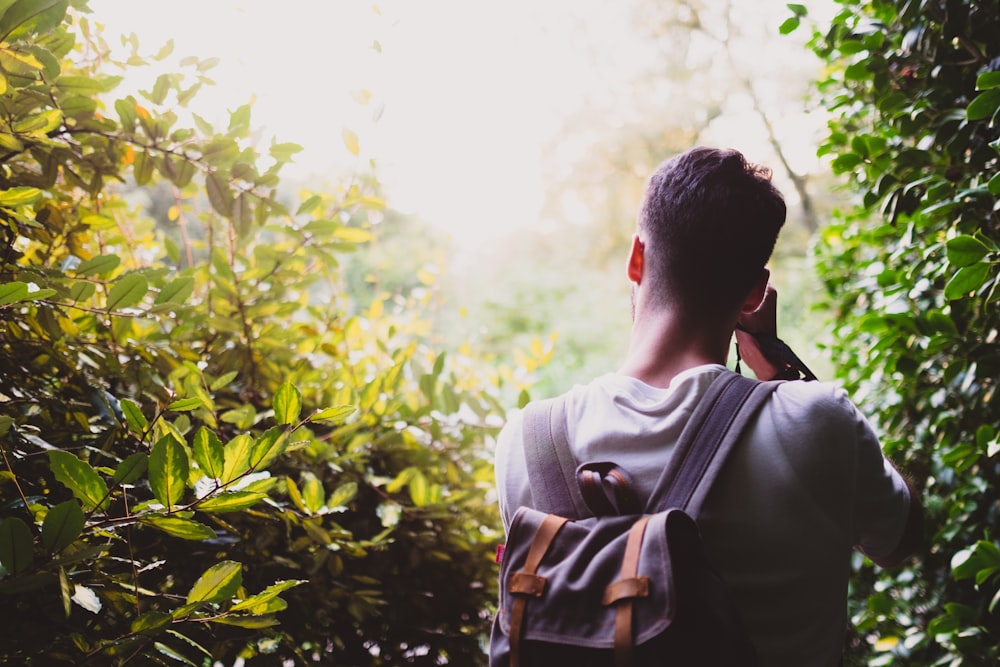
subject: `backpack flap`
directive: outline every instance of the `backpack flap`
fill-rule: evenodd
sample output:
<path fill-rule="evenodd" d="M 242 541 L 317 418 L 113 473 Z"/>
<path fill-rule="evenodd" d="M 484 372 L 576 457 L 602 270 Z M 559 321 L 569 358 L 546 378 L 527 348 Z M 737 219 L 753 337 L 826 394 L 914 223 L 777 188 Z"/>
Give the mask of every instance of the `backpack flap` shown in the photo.
<path fill-rule="evenodd" d="M 500 575 L 500 608 L 497 620 L 499 628 L 508 638 L 512 635 L 512 617 L 521 616 L 518 642 L 541 642 L 610 649 L 615 645 L 616 625 L 621 626 L 620 604 L 631 605 L 625 623 L 635 645 L 640 645 L 662 633 L 675 619 L 677 602 L 675 580 L 685 576 L 685 569 L 701 551 L 700 537 L 694 521 L 679 509 L 645 516 L 615 516 L 567 521 L 559 528 L 533 573 L 525 574 L 532 543 L 549 514 L 522 506 L 513 517 Z M 622 580 L 626 547 L 632 527 L 641 519 L 648 520 L 638 548 L 637 574 Z M 522 611 L 515 614 L 518 596 L 523 598 Z"/>

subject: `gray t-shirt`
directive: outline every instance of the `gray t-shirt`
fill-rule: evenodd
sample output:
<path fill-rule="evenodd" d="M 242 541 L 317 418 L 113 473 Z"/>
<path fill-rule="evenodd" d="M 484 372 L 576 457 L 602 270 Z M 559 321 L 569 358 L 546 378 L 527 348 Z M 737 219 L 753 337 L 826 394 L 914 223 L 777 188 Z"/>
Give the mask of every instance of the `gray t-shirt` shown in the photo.
<path fill-rule="evenodd" d="M 791 382 L 781 384 L 735 446 L 708 497 L 699 520 L 708 555 L 726 580 L 764 666 L 838 665 L 842 651 L 846 624 L 846 597 L 851 549 L 859 548 L 876 557 L 890 554 L 900 542 L 909 509 L 909 496 L 904 481 L 883 455 L 873 430 L 841 389 L 827 382 Z M 630 472 L 639 495 L 646 499 L 655 485 L 693 408 L 724 365 L 705 365 L 678 374 L 668 388 L 656 388 L 621 374 L 608 374 L 573 389 L 566 396 L 568 437 L 577 463 L 612 460 Z M 498 438 L 495 463 L 498 497 L 505 530 L 518 507 L 532 504 L 522 448 L 522 412 L 513 411 Z"/>

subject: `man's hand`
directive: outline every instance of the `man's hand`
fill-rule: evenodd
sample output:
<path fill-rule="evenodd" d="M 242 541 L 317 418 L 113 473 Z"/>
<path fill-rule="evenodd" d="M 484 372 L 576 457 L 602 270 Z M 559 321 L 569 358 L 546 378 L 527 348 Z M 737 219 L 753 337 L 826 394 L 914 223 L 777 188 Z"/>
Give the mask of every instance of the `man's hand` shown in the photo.
<path fill-rule="evenodd" d="M 741 313 L 737 323 L 738 327 L 735 333 L 740 356 L 760 380 L 770 380 L 779 374 L 783 367 L 775 364 L 766 358 L 754 334 L 761 334 L 765 336 L 776 336 L 776 312 L 777 290 L 768 282 L 763 300 L 757 309 L 749 313 Z"/>

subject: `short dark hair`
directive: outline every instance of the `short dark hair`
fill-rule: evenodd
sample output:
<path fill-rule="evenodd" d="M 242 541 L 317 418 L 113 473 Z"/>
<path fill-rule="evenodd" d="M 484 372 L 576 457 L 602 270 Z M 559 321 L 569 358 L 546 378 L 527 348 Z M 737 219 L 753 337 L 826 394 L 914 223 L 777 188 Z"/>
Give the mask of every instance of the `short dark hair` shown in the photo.
<path fill-rule="evenodd" d="M 666 161 L 657 168 L 648 182 L 638 220 L 639 234 L 644 243 L 644 279 L 650 281 L 649 288 L 655 303 L 678 308 L 686 315 L 697 317 L 718 317 L 729 312 L 747 297 L 769 259 L 786 216 L 785 200 L 772 182 L 770 169 L 749 163 L 739 151 L 696 147 Z"/>

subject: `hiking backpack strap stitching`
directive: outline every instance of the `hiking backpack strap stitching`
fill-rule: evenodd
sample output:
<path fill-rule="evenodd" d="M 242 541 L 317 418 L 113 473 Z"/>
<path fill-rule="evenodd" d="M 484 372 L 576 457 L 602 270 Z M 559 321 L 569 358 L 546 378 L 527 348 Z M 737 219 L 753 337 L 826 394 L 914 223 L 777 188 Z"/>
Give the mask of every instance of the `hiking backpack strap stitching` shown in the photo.
<path fill-rule="evenodd" d="M 523 630 L 525 608 L 529 597 L 540 597 L 544 592 L 546 580 L 536 574 L 538 567 L 559 531 L 568 520 L 550 513 L 538 528 L 530 546 L 523 569 L 513 574 L 508 590 L 516 596 L 511 610 L 510 633 L 510 667 L 518 667 L 519 663 L 521 634 Z"/>
<path fill-rule="evenodd" d="M 649 578 L 637 576 L 642 542 L 650 516 L 643 516 L 630 529 L 628 536 L 619 579 L 606 588 L 602 602 L 605 605 L 616 604 L 614 640 L 615 667 L 631 667 L 633 660 L 633 621 L 634 601 L 635 597 L 646 597 L 649 593 Z"/>
<path fill-rule="evenodd" d="M 576 464 L 568 443 L 565 399 L 561 396 L 531 403 L 526 406 L 523 413 L 523 440 L 525 461 L 533 503 L 536 509 L 575 518 L 591 516 L 577 481 Z"/>

